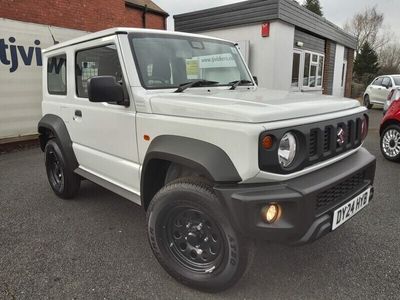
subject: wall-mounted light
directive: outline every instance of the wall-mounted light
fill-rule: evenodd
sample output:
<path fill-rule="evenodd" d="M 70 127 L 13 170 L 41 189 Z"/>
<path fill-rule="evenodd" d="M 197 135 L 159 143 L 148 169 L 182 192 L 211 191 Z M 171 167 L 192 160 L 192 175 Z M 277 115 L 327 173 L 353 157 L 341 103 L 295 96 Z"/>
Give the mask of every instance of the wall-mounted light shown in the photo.
<path fill-rule="evenodd" d="M 301 47 L 305 46 L 304 45 L 304 43 L 300 41 L 297 41 L 296 44 L 296 46 Z"/>

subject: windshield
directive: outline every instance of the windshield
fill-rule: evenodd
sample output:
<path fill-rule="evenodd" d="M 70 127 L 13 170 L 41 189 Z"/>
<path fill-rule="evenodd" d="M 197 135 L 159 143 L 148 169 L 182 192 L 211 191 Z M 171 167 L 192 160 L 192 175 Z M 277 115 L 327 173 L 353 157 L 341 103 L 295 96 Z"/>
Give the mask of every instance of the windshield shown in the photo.
<path fill-rule="evenodd" d="M 235 45 L 231 43 L 210 39 L 206 39 L 173 35 L 141 33 L 136 33 L 129 35 L 142 85 L 148 89 L 176 88 L 186 83 L 198 80 L 205 80 L 201 86 L 229 86 L 233 81 L 244 80 L 243 85 L 248 84 L 252 85 L 252 79 L 245 66 Z"/>

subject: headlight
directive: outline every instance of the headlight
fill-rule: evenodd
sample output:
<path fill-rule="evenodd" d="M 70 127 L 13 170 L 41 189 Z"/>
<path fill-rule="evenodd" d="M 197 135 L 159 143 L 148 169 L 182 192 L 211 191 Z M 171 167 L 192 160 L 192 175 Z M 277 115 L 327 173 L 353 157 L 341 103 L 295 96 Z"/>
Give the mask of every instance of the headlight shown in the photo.
<path fill-rule="evenodd" d="M 293 162 L 296 154 L 296 150 L 297 146 L 296 138 L 293 133 L 287 132 L 282 138 L 279 145 L 278 155 L 279 159 L 279 162 L 283 168 L 288 168 Z"/>

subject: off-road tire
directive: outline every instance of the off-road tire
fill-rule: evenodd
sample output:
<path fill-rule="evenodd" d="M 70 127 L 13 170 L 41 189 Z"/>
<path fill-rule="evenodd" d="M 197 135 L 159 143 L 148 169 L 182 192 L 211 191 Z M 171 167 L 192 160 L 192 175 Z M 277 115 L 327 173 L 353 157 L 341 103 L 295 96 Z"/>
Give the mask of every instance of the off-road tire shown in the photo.
<path fill-rule="evenodd" d="M 71 169 L 66 163 L 59 145 L 56 139 L 50 139 L 47 143 L 45 149 L 45 163 L 48 180 L 52 189 L 56 195 L 63 199 L 70 199 L 77 195 L 79 191 L 80 185 L 81 180 L 79 175 L 75 174 Z"/>
<path fill-rule="evenodd" d="M 240 235 L 233 227 L 227 216 L 227 212 L 210 186 L 203 178 L 185 178 L 176 180 L 166 185 L 156 194 L 151 202 L 147 211 L 148 236 L 151 248 L 158 261 L 167 272 L 178 281 L 190 287 L 207 292 L 217 292 L 222 291 L 232 286 L 241 278 L 247 267 L 249 258 L 252 254 L 251 244 Z M 192 248 L 200 240 L 200 256 Z M 204 232 L 192 228 L 198 228 L 199 224 L 198 220 L 202 220 Z M 191 260 L 200 260 L 200 265 L 193 267 Z M 202 265 L 203 260 L 208 262 L 207 258 L 213 260 L 209 266 L 204 261 L 205 269 Z M 202 244 L 205 240 L 209 241 L 212 237 L 211 247 L 207 248 L 209 244 Z M 194 253 L 195 258 L 187 254 L 191 248 Z M 196 235 L 195 243 L 191 242 L 192 235 Z M 179 219 L 179 212 L 181 208 L 183 217 Z M 193 217 L 184 218 L 184 212 Z M 167 232 L 181 229 L 180 233 L 176 231 L 171 234 Z M 214 233 L 207 236 L 207 230 Z M 175 212 L 178 217 L 173 218 Z M 214 247 L 220 251 L 210 249 Z M 181 250 L 185 244 L 185 250 Z M 189 230 L 187 235 L 185 230 Z M 194 230 L 194 234 L 190 230 Z"/>

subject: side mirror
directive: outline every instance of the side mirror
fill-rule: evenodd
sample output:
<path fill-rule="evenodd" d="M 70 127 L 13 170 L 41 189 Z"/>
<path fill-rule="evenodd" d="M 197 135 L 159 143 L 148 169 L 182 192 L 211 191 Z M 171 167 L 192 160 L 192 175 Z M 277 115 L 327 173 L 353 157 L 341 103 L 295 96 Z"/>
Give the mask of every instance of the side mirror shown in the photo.
<path fill-rule="evenodd" d="M 255 82 L 258 86 L 258 80 L 257 76 L 253 76 L 254 83 Z"/>
<path fill-rule="evenodd" d="M 116 80 L 115 76 L 96 76 L 89 79 L 87 83 L 89 101 L 98 103 L 101 102 L 124 104 L 124 96 L 123 87 Z"/>

